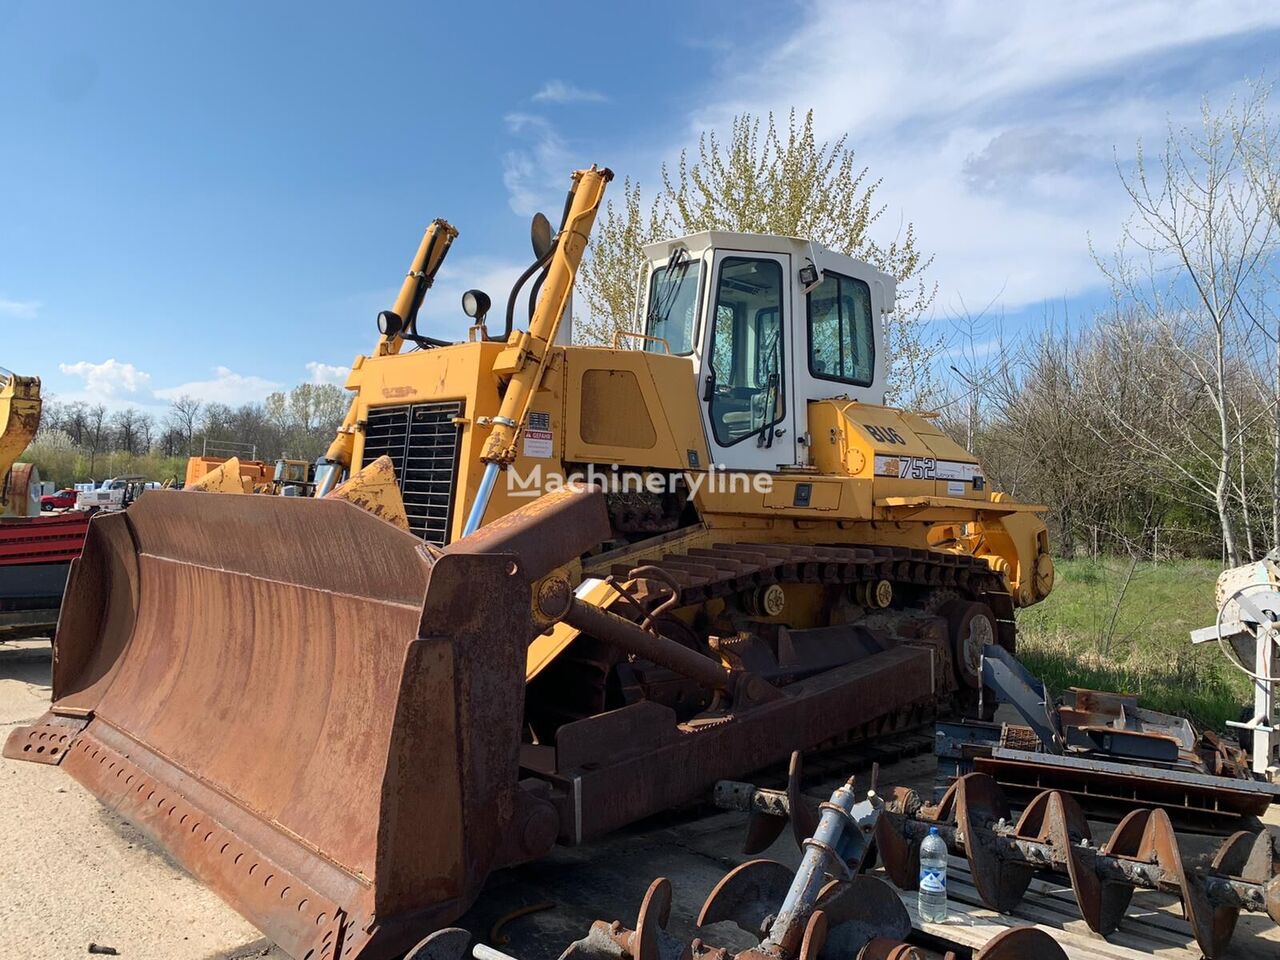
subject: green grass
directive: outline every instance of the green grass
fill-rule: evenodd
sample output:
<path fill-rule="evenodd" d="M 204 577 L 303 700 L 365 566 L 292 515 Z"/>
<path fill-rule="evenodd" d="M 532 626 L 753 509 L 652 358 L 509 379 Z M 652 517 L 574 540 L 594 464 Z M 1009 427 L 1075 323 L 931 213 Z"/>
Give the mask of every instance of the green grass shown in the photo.
<path fill-rule="evenodd" d="M 1129 559 L 1100 560 L 1059 560 L 1054 591 L 1043 603 L 1019 612 L 1019 658 L 1056 693 L 1073 686 L 1136 694 L 1144 707 L 1190 718 L 1201 726 L 1224 732 L 1226 720 L 1236 720 L 1252 696 L 1247 678 L 1228 664 L 1214 645 L 1190 646 L 1189 631 L 1215 622 L 1214 586 L 1221 567 L 1210 561 L 1183 561 L 1131 566 Z"/>

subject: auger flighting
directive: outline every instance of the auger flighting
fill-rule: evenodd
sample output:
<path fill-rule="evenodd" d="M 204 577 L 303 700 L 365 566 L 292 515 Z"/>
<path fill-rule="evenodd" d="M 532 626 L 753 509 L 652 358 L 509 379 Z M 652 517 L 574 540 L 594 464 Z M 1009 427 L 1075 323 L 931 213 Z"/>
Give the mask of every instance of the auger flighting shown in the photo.
<path fill-rule="evenodd" d="M 912 933 L 911 918 L 891 885 L 863 873 L 884 808 L 872 790 L 863 800 L 857 800 L 852 777 L 818 807 L 813 835 L 799 838 L 805 853 L 795 873 L 781 863 L 765 859 L 749 860 L 730 871 L 713 889 L 697 915 L 699 930 L 730 921 L 758 941 L 758 945 L 735 952 L 698 937 L 686 942 L 666 931 L 672 900 L 671 884 L 664 876 L 652 881 L 640 906 L 634 929 L 616 921 L 595 920 L 586 936 L 570 944 L 559 960 L 929 960 L 940 955 L 907 942 Z M 1064 951 L 1047 933 L 1033 927 L 1013 927 L 1002 932 L 974 954 L 975 960 L 1067 960 Z M 405 960 L 463 960 L 470 937 L 464 929 L 451 928 L 429 935 Z M 478 960 L 515 960 L 491 948 L 478 944 L 471 954 Z"/>
<path fill-rule="evenodd" d="M 1058 791 L 1044 791 L 1033 798 L 1016 820 L 998 784 L 986 774 L 972 773 L 957 780 L 936 805 L 926 805 L 914 791 L 898 789 L 885 798 L 873 823 L 874 848 L 890 880 L 901 889 L 914 890 L 918 881 L 920 842 L 936 826 L 951 852 L 968 860 L 974 887 L 985 905 L 1004 914 L 1015 909 L 1037 873 L 1048 873 L 1068 878 L 1088 928 L 1103 936 L 1119 928 L 1135 889 L 1154 890 L 1178 895 L 1194 939 L 1207 960 L 1218 960 L 1230 942 L 1240 911 L 1263 913 L 1280 924 L 1280 853 L 1272 833 L 1240 831 L 1227 838 L 1205 863 L 1185 859 L 1168 814 L 1159 809 L 1136 809 L 1124 817 L 1102 847 L 1095 844 L 1085 815 L 1073 797 Z M 747 783 L 721 782 L 715 794 L 718 805 L 750 813 L 746 852 L 769 845 L 790 818 L 794 829 L 812 820 L 813 812 L 800 790 L 799 756 L 793 756 L 787 790 L 752 789 Z"/>
<path fill-rule="evenodd" d="M 876 825 L 876 845 L 885 869 L 894 883 L 908 890 L 915 885 L 919 844 L 931 826 L 937 826 L 953 855 L 967 857 L 976 889 L 986 906 L 1007 913 L 1020 902 L 1036 872 L 1067 876 L 1087 926 L 1103 936 L 1119 928 L 1135 889 L 1156 890 L 1177 895 L 1197 944 L 1208 960 L 1219 958 L 1230 941 L 1240 911 L 1264 913 L 1280 924 L 1280 859 L 1271 833 L 1238 831 L 1218 846 L 1207 867 L 1194 866 L 1183 857 L 1169 815 L 1160 809 L 1138 809 L 1127 814 L 1101 848 L 1094 843 L 1088 822 L 1078 803 L 1066 793 L 1048 790 L 1035 796 L 1015 823 L 1006 799 L 993 779 L 975 772 L 956 781 L 936 806 L 924 806 L 911 791 L 898 791 L 886 805 L 888 813 Z"/>

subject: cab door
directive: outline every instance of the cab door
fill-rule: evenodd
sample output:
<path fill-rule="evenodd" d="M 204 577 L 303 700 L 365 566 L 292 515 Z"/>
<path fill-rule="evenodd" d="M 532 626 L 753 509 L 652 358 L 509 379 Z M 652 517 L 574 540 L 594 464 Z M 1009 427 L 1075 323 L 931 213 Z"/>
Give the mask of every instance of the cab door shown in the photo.
<path fill-rule="evenodd" d="M 752 252 L 720 251 L 714 256 L 706 317 L 703 327 L 700 396 L 713 461 L 732 470 L 772 471 L 795 462 L 794 402 L 791 372 L 790 328 L 794 321 L 790 296 L 791 263 L 789 255 Z"/>

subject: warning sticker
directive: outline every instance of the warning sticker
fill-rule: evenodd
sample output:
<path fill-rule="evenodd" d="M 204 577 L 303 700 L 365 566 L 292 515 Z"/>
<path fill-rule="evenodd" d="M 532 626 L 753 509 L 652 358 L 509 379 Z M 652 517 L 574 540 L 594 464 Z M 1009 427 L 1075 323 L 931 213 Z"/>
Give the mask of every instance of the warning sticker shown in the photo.
<path fill-rule="evenodd" d="M 549 413 L 530 412 L 527 419 L 526 427 L 523 433 L 523 454 L 528 457 L 545 458 L 550 458 L 554 456 L 554 441 Z"/>

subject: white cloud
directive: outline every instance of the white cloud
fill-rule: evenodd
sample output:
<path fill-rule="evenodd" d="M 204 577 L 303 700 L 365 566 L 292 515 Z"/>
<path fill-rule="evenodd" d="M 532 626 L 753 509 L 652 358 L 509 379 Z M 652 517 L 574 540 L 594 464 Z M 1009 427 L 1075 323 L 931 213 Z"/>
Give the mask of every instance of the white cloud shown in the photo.
<path fill-rule="evenodd" d="M 194 381 L 154 391 L 155 396 L 167 400 L 173 400 L 185 395 L 209 402 L 236 404 L 263 400 L 271 392 L 281 389 L 281 384 L 258 376 L 239 374 L 224 366 L 214 367 L 214 378 L 210 380 Z"/>
<path fill-rule="evenodd" d="M 992 138 L 982 150 L 968 155 L 961 166 L 966 185 L 975 192 L 984 193 L 1018 190 L 1037 180 L 1058 180 L 1072 177 L 1108 147 L 1105 143 L 1090 142 L 1088 137 L 1051 127 L 1027 126 L 1006 129 Z"/>
<path fill-rule="evenodd" d="M 328 364 L 318 361 L 310 361 L 304 364 L 310 376 L 310 382 L 314 384 L 332 384 L 340 387 L 344 387 L 350 372 L 350 367 Z"/>
<path fill-rule="evenodd" d="M 17 300 L 0 298 L 0 316 L 9 317 L 20 320 L 34 320 L 37 316 L 42 305 L 41 301 L 31 300 Z"/>
<path fill-rule="evenodd" d="M 536 102 L 560 103 L 583 102 L 605 102 L 608 98 L 598 91 L 581 88 L 561 80 L 552 79 L 547 81 L 539 91 L 533 95 L 532 100 Z"/>
<path fill-rule="evenodd" d="M 84 382 L 83 393 L 99 401 L 120 398 L 127 395 L 135 395 L 146 389 L 151 379 L 150 374 L 140 370 L 131 363 L 123 363 L 111 358 L 101 363 L 82 361 L 71 364 L 59 363 L 59 371 L 65 375 L 81 378 Z"/>
<path fill-rule="evenodd" d="M 558 209 L 569 184 L 569 174 L 574 167 L 571 155 L 557 131 L 544 117 L 522 113 L 513 113 L 504 118 L 509 132 L 523 143 L 520 148 L 509 151 L 504 157 L 504 184 L 508 190 L 510 207 L 518 215 L 529 216 L 538 211 Z"/>
<path fill-rule="evenodd" d="M 1001 307 L 1012 309 L 1101 287 L 1101 277 L 1088 252 L 1089 234 L 1105 250 L 1116 236 L 1127 209 L 1113 163 L 1133 156 L 1135 141 L 1162 137 L 1167 122 L 1195 121 L 1202 93 L 1221 100 L 1249 76 L 1275 71 L 1274 53 L 1247 57 L 1223 52 L 1222 44 L 1246 44 L 1259 28 L 1280 26 L 1280 6 L 1273 3 L 1159 2 L 1048 4 L 915 3 L 820 0 L 805 11 L 789 34 L 771 35 L 752 49 L 739 44 L 721 58 L 710 89 L 701 94 L 677 140 L 662 151 L 669 160 L 706 128 L 725 131 L 736 113 L 777 114 L 814 107 L 821 138 L 845 136 L 874 178 L 885 178 L 877 195 L 888 208 L 873 232 L 884 241 L 912 220 L 922 248 L 937 255 L 930 275 L 940 283 L 940 308 L 999 297 Z"/>

